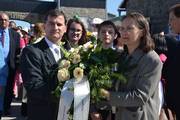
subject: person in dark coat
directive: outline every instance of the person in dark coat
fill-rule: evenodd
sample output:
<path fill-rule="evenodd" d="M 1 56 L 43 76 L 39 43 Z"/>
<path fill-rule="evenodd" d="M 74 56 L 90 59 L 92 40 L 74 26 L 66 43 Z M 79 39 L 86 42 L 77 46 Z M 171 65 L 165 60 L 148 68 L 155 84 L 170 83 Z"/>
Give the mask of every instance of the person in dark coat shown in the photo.
<path fill-rule="evenodd" d="M 169 108 L 173 111 L 174 111 L 176 115 L 178 120 L 180 119 L 180 95 L 176 92 L 180 90 L 179 83 L 180 85 L 180 77 L 179 73 L 180 65 L 180 41 L 177 39 L 179 39 L 180 29 L 180 3 L 179 3 L 172 6 L 169 11 L 169 24 L 171 28 L 173 34 L 169 35 L 166 36 L 166 42 L 168 51 L 167 54 L 167 60 L 164 65 L 163 71 L 163 75 L 167 82 L 166 86 L 165 99 Z"/>
<path fill-rule="evenodd" d="M 66 31 L 66 18 L 63 12 L 59 10 L 55 9 L 48 12 L 46 17 L 45 18 L 45 34 L 46 32 L 45 38 L 43 38 L 40 42 L 28 46 L 23 49 L 21 59 L 20 66 L 22 74 L 22 78 L 24 83 L 24 86 L 27 91 L 27 99 L 28 97 L 27 106 L 27 112 L 28 120 L 55 120 L 57 119 L 58 107 L 58 102 L 54 98 L 52 94 L 52 91 L 54 91 L 58 85 L 57 72 L 57 70 L 55 74 L 55 70 L 58 66 L 57 62 L 63 57 L 63 53 L 60 50 L 60 48 L 58 44 L 61 40 L 63 36 Z"/>
<path fill-rule="evenodd" d="M 18 56 L 20 52 L 19 43 L 20 39 L 20 35 L 16 32 L 8 27 L 9 25 L 9 17 L 6 13 L 2 12 L 1 14 L 0 12 L 0 105 L 0 118 L 3 112 L 5 115 L 9 114 L 10 106 L 13 96 L 13 88 L 15 72 L 17 67 L 18 61 Z"/>

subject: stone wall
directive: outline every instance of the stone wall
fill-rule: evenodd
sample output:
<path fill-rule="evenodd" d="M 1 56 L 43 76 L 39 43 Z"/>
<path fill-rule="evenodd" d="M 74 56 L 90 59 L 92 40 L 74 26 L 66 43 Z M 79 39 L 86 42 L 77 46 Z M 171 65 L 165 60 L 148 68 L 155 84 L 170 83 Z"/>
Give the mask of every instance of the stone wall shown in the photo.
<path fill-rule="evenodd" d="M 15 20 L 21 20 L 31 23 L 42 22 L 43 18 L 43 15 L 41 15 L 37 13 L 22 12 L 16 12 L 12 11 L 14 12 L 10 11 L 2 11 L 8 14 L 10 19 Z M 2 12 L 1 10 L 0 12 Z"/>
<path fill-rule="evenodd" d="M 105 2 L 107 1 L 105 0 L 61 0 L 60 2 L 61 6 L 69 7 L 73 7 L 88 8 L 99 8 L 104 9 L 106 6 Z"/>
<path fill-rule="evenodd" d="M 168 29 L 168 11 L 170 7 L 171 6 L 177 3 L 180 3 L 180 0 L 128 0 L 126 7 L 127 11 L 127 12 L 134 11 L 142 13 L 144 16 L 150 18 L 151 32 L 154 33 L 158 33 L 160 32 Z"/>
<path fill-rule="evenodd" d="M 39 2 L 36 0 L 27 0 L 29 1 L 21 0 L 17 0 L 15 5 L 13 1 L 2 0 L 0 5 L 1 11 L 5 11 L 9 14 L 11 19 L 23 20 L 32 23 L 40 22 L 43 20 L 43 16 L 46 14 L 49 9 L 56 8 L 57 3 L 51 2 Z M 61 0 L 61 9 L 64 11 L 68 18 L 72 18 L 73 16 L 77 14 L 78 15 L 81 17 L 89 19 L 89 18 L 91 19 L 97 17 L 101 18 L 102 19 L 106 19 L 106 0 Z"/>
<path fill-rule="evenodd" d="M 98 17 L 104 19 L 106 18 L 106 13 L 105 9 L 91 8 L 80 8 L 74 7 L 76 8 L 72 7 L 61 7 L 61 8 L 64 12 L 68 18 L 71 18 L 75 15 L 79 15 L 77 16 L 84 17 L 93 18 Z"/>

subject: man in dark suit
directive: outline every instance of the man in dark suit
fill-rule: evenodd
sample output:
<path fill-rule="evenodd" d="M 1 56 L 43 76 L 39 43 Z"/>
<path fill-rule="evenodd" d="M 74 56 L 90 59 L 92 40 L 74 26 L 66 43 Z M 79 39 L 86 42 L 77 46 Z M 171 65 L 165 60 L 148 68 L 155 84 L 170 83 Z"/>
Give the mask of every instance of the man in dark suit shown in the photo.
<path fill-rule="evenodd" d="M 11 29 L 8 28 L 9 24 L 9 18 L 7 14 L 5 13 L 0 13 L 0 50 L 1 53 L 0 58 L 0 79 L 0 115 L 0 117 L 3 111 L 6 115 L 9 109 L 10 109 L 10 105 L 13 97 L 13 88 L 15 72 L 17 64 L 17 55 L 19 55 L 20 49 L 19 50 L 19 45 L 20 35 L 16 32 Z M 4 111 L 3 108 L 3 103 L 4 105 Z"/>
<path fill-rule="evenodd" d="M 61 40 L 63 36 L 66 31 L 66 18 L 63 12 L 59 10 L 52 10 L 50 11 L 49 11 L 45 18 L 45 34 L 46 32 L 45 38 L 44 38 L 39 42 L 35 44 L 30 45 L 24 48 L 22 54 L 20 62 L 21 69 L 24 85 L 27 91 L 27 99 L 28 97 L 27 106 L 27 112 L 28 120 L 56 120 L 57 115 L 58 111 L 58 102 L 54 100 L 52 95 L 52 91 L 54 91 L 58 84 L 57 75 L 57 71 L 54 69 L 57 68 L 57 61 L 62 58 L 63 55 L 58 45 L 57 45 Z"/>
<path fill-rule="evenodd" d="M 180 90 L 180 77 L 179 73 L 180 65 L 180 41 L 178 41 L 179 36 L 180 32 L 180 3 L 171 7 L 169 13 L 169 24 L 171 28 L 173 34 L 171 35 L 166 36 L 166 42 L 168 50 L 167 55 L 167 60 L 164 65 L 163 70 L 163 76 L 167 81 L 167 86 L 165 87 L 166 89 L 165 96 L 168 107 L 169 107 L 176 113 L 177 117 L 178 120 L 180 119 L 180 94 L 179 94 L 176 92 Z"/>

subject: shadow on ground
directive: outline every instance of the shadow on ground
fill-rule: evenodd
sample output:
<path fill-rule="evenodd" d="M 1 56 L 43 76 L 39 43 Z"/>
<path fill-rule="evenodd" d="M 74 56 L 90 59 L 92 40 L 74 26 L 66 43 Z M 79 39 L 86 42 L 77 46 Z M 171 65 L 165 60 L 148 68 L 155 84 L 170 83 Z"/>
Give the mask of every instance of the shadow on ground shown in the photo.
<path fill-rule="evenodd" d="M 11 104 L 11 108 L 10 115 L 6 116 L 4 116 L 0 119 L 3 120 L 26 120 L 26 118 L 22 116 L 21 115 L 20 109 L 21 107 L 21 102 L 17 100 L 13 100 L 13 102 Z"/>

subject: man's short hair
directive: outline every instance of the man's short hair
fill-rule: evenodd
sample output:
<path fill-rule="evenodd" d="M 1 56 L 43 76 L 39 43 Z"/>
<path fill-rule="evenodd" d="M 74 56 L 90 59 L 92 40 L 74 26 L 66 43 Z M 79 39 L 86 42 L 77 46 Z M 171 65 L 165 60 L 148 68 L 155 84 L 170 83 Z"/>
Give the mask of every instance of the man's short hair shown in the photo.
<path fill-rule="evenodd" d="M 105 21 L 100 24 L 99 24 L 98 28 L 98 32 L 100 32 L 101 28 L 104 26 L 112 26 L 115 31 L 116 34 L 117 30 L 117 29 L 115 25 L 112 21 L 107 20 Z"/>
<path fill-rule="evenodd" d="M 9 21 L 9 15 L 5 12 L 0 12 L 0 15 L 6 15 L 8 18 Z"/>
<path fill-rule="evenodd" d="M 46 22 L 48 18 L 48 16 L 53 17 L 63 16 L 65 21 L 65 25 L 67 22 L 67 20 L 65 15 L 64 12 L 58 9 L 53 9 L 49 11 L 48 12 L 45 17 L 44 22 Z"/>
<path fill-rule="evenodd" d="M 171 7 L 170 6 L 169 12 L 173 12 L 173 13 L 176 17 L 180 17 L 180 3 L 176 4 Z"/>

